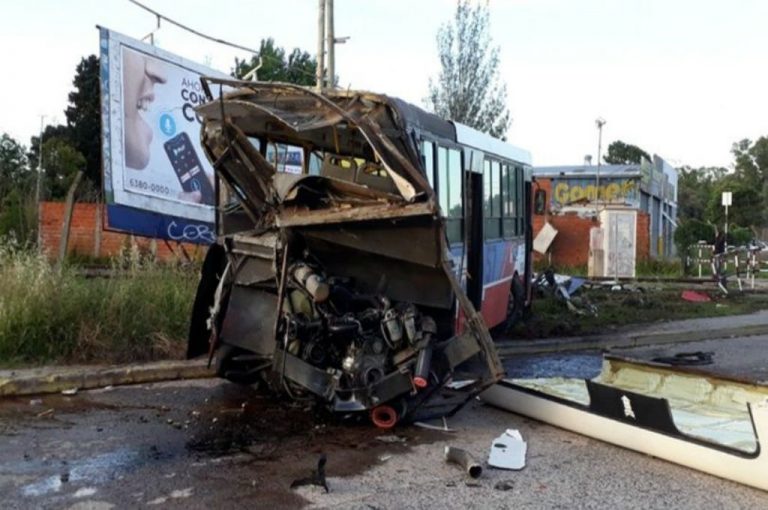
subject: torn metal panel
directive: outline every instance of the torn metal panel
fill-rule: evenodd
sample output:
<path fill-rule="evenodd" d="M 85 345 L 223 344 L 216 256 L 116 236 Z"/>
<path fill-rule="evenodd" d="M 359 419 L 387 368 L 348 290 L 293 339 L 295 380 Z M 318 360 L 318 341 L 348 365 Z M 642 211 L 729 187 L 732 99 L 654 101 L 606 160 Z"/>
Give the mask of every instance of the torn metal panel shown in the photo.
<path fill-rule="evenodd" d="M 222 84 L 239 88 L 197 109 L 203 119 L 202 142 L 222 184 L 217 198 L 219 246 L 224 248 L 228 271 L 214 272 L 220 289 L 208 302 L 215 314 L 207 320 L 211 328 L 210 350 L 218 355 L 218 374 L 239 382 L 260 383 L 294 398 L 316 398 L 329 409 L 341 413 L 367 413 L 378 426 L 391 426 L 396 422 L 453 413 L 503 373 L 487 328 L 458 283 L 446 240 L 444 226 L 434 195 L 422 172 L 420 158 L 398 109 L 402 104 L 383 96 L 357 92 L 334 92 L 322 95 L 294 85 L 218 80 Z M 283 144 L 301 148 L 305 157 L 302 176 L 277 172 L 267 152 Z M 447 388 L 455 373 L 475 382 L 461 388 Z M 466 317 L 462 331 L 457 331 L 457 315 Z M 315 174 L 308 176 L 310 159 Z M 211 274 L 203 278 L 210 288 Z"/>
<path fill-rule="evenodd" d="M 419 193 L 427 193 L 430 188 L 413 160 L 414 154 L 411 149 L 410 158 L 403 155 L 404 150 L 383 133 L 382 128 L 398 129 L 394 119 L 386 114 L 391 111 L 388 98 L 371 94 L 350 94 L 331 92 L 326 97 L 306 88 L 288 84 L 245 82 L 210 78 L 209 82 L 241 87 L 237 91 L 225 95 L 220 102 L 214 101 L 198 108 L 198 113 L 210 121 L 226 122 L 248 133 L 271 131 L 283 134 L 286 143 L 309 144 L 336 152 L 355 153 L 355 149 L 372 151 L 376 160 L 382 161 L 387 172 L 394 181 L 400 194 L 408 201 L 414 200 Z M 243 101 L 250 103 L 250 107 L 243 107 Z M 233 102 L 233 110 L 227 107 Z"/>
<path fill-rule="evenodd" d="M 764 387 L 680 372 L 646 364 L 637 364 L 606 358 L 600 375 L 593 380 L 556 377 L 533 379 L 506 379 L 485 391 L 480 398 L 492 405 L 579 433 L 724 478 L 765 490 L 768 486 L 764 473 L 768 465 L 768 460 L 762 444 L 768 436 L 768 390 Z"/>

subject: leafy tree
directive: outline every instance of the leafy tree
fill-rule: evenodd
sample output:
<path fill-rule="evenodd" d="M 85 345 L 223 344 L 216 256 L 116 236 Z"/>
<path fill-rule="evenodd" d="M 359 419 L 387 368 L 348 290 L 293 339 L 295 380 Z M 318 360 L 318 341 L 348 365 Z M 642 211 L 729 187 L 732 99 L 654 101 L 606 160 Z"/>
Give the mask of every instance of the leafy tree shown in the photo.
<path fill-rule="evenodd" d="M 0 200 L 8 194 L 13 189 L 22 185 L 29 179 L 30 173 L 25 152 L 25 148 L 14 139 L 4 132 L 0 137 Z"/>
<path fill-rule="evenodd" d="M 60 138 L 52 138 L 43 142 L 44 182 L 45 197 L 53 199 L 63 199 L 78 170 L 84 170 L 88 164 L 86 158 L 68 142 Z"/>
<path fill-rule="evenodd" d="M 607 152 L 603 159 L 607 164 L 640 164 L 642 157 L 648 161 L 652 161 L 650 155 L 639 147 L 618 140 L 611 143 L 608 147 Z"/>
<path fill-rule="evenodd" d="M 68 123 L 64 125 L 47 125 L 43 132 L 43 145 L 54 139 L 74 150 L 85 158 L 85 165 L 81 167 L 85 174 L 85 187 L 98 190 L 101 186 L 101 133 L 99 75 L 99 58 L 94 55 L 82 58 L 76 69 L 73 83 L 74 89 L 68 94 L 69 104 L 64 112 Z M 32 167 L 36 169 L 39 156 L 39 136 L 32 136 L 30 145 L 29 159 Z M 51 176 L 45 156 L 43 162 L 47 178 Z M 60 176 L 59 181 L 68 177 Z M 55 194 L 50 198 L 58 198 Z M 58 182 L 55 178 L 53 182 Z"/>
<path fill-rule="evenodd" d="M 14 139 L 6 134 L 1 134 L 0 139 L 0 236 L 13 235 L 16 239 L 25 244 L 35 238 L 36 212 L 34 197 L 35 173 L 30 170 L 25 148 Z"/>
<path fill-rule="evenodd" d="M 727 169 L 720 167 L 704 167 L 695 169 L 684 165 L 678 171 L 678 216 L 681 220 L 692 219 L 706 219 L 710 198 L 714 193 L 718 182 L 727 174 Z"/>
<path fill-rule="evenodd" d="M 42 133 L 43 143 L 54 138 L 60 139 L 70 143 L 70 130 L 66 125 L 60 124 L 55 125 L 46 125 Z M 30 140 L 29 152 L 27 154 L 30 168 L 37 170 L 40 145 L 39 142 L 40 136 L 32 136 Z"/>
<path fill-rule="evenodd" d="M 86 165 L 84 169 L 85 178 L 100 187 L 102 174 L 101 161 L 101 130 L 100 107 L 100 65 L 99 58 L 94 54 L 82 59 L 76 68 L 75 76 L 73 80 L 74 90 L 68 94 L 69 104 L 65 111 L 69 133 L 69 140 L 72 146 L 85 157 Z"/>
<path fill-rule="evenodd" d="M 437 34 L 438 51 L 441 68 L 437 81 L 430 79 L 427 103 L 438 116 L 456 121 L 503 139 L 511 124 L 511 120 L 507 105 L 507 95 L 506 84 L 499 78 L 499 48 L 491 45 L 489 26 L 490 20 L 488 7 L 479 3 L 473 7 L 468 0 L 458 0 L 453 21 L 442 25 Z"/>
<path fill-rule="evenodd" d="M 261 56 L 262 66 L 257 73 L 259 81 L 270 81 L 291 83 L 306 86 L 313 86 L 317 83 L 315 77 L 317 62 L 309 53 L 298 48 L 294 48 L 292 52 L 286 56 L 285 48 L 276 47 L 273 38 L 261 39 L 258 55 L 253 56 L 250 61 L 246 60 L 235 59 L 235 66 L 231 73 L 235 78 L 242 78 L 259 64 L 259 60 Z"/>
<path fill-rule="evenodd" d="M 708 201 L 707 218 L 716 224 L 722 225 L 725 220 L 725 214 L 721 200 L 722 192 L 731 191 L 733 204 L 729 209 L 729 224 L 752 227 L 762 226 L 764 222 L 764 211 L 766 203 L 763 192 L 761 187 L 756 187 L 753 181 L 744 178 L 737 173 L 726 176 L 719 180 L 714 187 Z"/>
<path fill-rule="evenodd" d="M 701 241 L 712 243 L 715 237 L 715 228 L 713 224 L 694 218 L 689 218 L 680 222 L 679 226 L 675 229 L 674 236 L 674 241 L 677 247 L 677 252 L 682 256 L 686 254 L 686 250 L 691 246 Z"/>

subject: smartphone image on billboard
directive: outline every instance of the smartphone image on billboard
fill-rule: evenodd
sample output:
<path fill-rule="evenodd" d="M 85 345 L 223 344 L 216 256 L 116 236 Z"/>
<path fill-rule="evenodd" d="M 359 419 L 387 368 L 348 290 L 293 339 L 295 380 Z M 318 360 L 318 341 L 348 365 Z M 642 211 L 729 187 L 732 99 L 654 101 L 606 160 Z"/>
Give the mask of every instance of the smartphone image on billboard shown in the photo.
<path fill-rule="evenodd" d="M 189 137 L 186 132 L 182 132 L 164 143 L 164 148 L 184 192 L 192 192 L 197 191 L 201 193 L 203 204 L 213 205 L 214 201 L 214 191 L 208 178 L 207 177 Z"/>

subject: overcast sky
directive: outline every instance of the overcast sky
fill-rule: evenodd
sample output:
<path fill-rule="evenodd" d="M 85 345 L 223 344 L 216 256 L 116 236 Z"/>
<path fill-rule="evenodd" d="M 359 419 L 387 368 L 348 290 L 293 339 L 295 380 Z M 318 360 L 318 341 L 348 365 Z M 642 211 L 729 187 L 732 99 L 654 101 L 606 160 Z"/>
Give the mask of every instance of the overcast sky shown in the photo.
<path fill-rule="evenodd" d="M 597 151 L 596 117 L 605 117 L 604 144 L 617 139 L 635 144 L 676 164 L 731 166 L 730 146 L 734 141 L 768 135 L 768 28 L 768 2 L 757 0 L 490 0 L 493 42 L 501 47 L 501 76 L 508 83 L 509 107 L 514 120 L 507 139 L 531 151 L 536 165 L 576 164 Z M 0 132 L 7 132 L 24 143 L 39 130 L 40 115 L 62 123 L 75 67 L 82 56 L 98 52 L 97 24 L 140 39 L 154 28 L 154 17 L 125 0 L 0 0 L 0 41 L 3 78 L 0 82 Z M 435 37 L 439 25 L 451 18 L 455 4 L 452 0 L 336 0 L 336 36 L 351 36 L 348 44 L 337 46 L 337 71 L 342 86 L 384 92 L 423 106 L 430 76 L 437 76 L 438 64 Z M 143 0 L 158 11 L 209 34 L 257 49 L 261 38 L 273 37 L 278 45 L 316 51 L 317 0 Z M 168 24 L 156 35 L 157 46 L 229 73 L 235 57 L 248 55 L 192 36 Z"/>

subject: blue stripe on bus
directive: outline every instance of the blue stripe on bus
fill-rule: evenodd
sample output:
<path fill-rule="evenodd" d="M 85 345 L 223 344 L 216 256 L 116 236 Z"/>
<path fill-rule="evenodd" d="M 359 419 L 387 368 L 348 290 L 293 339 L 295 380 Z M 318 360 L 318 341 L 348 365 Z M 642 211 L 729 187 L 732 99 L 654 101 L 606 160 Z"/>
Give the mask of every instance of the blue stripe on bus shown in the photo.
<path fill-rule="evenodd" d="M 515 252 L 518 245 L 524 241 L 521 240 L 500 240 L 485 241 L 484 246 L 483 269 L 483 285 L 487 286 L 496 282 L 506 280 L 514 274 L 515 261 L 511 260 Z M 461 243 L 452 245 L 450 250 L 454 263 L 457 274 L 461 280 L 461 275 L 458 274 L 460 268 L 466 266 L 461 263 L 462 254 L 466 259 L 466 255 L 463 251 L 463 246 Z"/>

